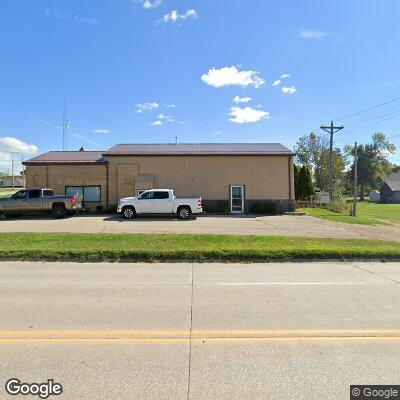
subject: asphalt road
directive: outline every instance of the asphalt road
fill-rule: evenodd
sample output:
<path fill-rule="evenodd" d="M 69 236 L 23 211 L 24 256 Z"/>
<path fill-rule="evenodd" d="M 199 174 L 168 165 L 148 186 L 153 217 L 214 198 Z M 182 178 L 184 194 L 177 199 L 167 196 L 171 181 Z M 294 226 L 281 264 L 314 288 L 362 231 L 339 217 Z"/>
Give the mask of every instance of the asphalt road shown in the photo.
<path fill-rule="evenodd" d="M 25 382 L 43 382 L 54 378 L 65 390 L 59 399 L 341 399 L 349 399 L 349 384 L 400 384 L 400 263 L 382 263 L 232 264 L 98 264 L 7 262 L 0 265 L 0 398 L 17 398 L 5 394 L 4 385 L 9 378 L 16 377 Z"/>

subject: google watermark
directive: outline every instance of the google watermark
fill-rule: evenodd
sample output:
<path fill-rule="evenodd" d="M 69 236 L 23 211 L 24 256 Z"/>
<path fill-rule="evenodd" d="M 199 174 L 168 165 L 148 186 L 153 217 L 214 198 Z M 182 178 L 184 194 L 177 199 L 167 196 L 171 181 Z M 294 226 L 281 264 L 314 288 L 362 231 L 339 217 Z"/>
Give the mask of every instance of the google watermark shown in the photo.
<path fill-rule="evenodd" d="M 63 394 L 63 388 L 61 384 L 56 382 L 52 379 L 48 379 L 47 382 L 39 383 L 24 383 L 20 380 L 16 378 L 12 378 L 7 381 L 5 385 L 5 389 L 7 393 L 13 396 L 24 395 L 24 396 L 28 395 L 37 396 L 41 399 L 46 399 L 52 396 L 57 396 Z"/>
<path fill-rule="evenodd" d="M 73 23 L 83 24 L 87 24 L 93 26 L 99 25 L 100 23 L 101 22 L 97 20 L 96 17 L 86 17 L 66 11 L 62 10 L 58 10 L 53 8 L 54 9 L 45 9 L 44 12 L 46 16 L 60 19 Z"/>
<path fill-rule="evenodd" d="M 350 385 L 350 400 L 400 400 L 400 385 Z"/>

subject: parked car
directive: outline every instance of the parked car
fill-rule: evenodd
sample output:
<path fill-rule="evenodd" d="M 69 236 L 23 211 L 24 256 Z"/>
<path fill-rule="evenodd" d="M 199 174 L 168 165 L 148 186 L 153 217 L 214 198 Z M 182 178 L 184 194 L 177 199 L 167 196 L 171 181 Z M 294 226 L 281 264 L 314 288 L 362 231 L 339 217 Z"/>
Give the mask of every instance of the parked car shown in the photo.
<path fill-rule="evenodd" d="M 33 189 L 29 190 L 21 190 L 15 193 L 9 198 L 0 199 L 0 213 L 7 214 L 51 213 L 57 219 L 63 218 L 68 214 L 72 214 L 82 208 L 82 204 L 76 196 L 63 196 L 61 195 L 55 196 L 53 190 L 49 189 Z"/>
<path fill-rule="evenodd" d="M 117 212 L 122 214 L 125 219 L 132 219 L 137 214 L 177 214 L 180 219 L 188 219 L 193 214 L 198 214 L 203 212 L 202 207 L 201 198 L 178 198 L 174 195 L 174 191 L 170 189 L 152 189 L 144 192 L 137 197 L 129 197 L 121 199 L 118 204 Z"/>

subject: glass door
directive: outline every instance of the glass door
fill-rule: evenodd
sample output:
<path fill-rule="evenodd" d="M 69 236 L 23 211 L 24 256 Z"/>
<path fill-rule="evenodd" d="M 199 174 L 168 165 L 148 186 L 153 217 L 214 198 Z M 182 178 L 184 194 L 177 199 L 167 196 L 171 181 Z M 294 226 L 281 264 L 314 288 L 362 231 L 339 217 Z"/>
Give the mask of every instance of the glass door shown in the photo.
<path fill-rule="evenodd" d="M 230 212 L 233 213 L 243 213 L 244 211 L 244 186 L 240 186 L 232 185 L 230 188 Z"/>

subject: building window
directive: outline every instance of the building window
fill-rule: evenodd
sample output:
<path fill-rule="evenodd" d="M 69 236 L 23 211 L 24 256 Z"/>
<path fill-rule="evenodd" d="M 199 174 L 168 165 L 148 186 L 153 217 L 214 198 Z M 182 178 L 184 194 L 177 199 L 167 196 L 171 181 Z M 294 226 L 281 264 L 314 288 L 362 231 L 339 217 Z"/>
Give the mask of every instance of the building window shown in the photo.
<path fill-rule="evenodd" d="M 101 202 L 101 187 L 99 186 L 67 186 L 66 185 L 65 190 L 66 195 L 73 196 L 77 196 L 77 197 L 85 202 Z"/>

